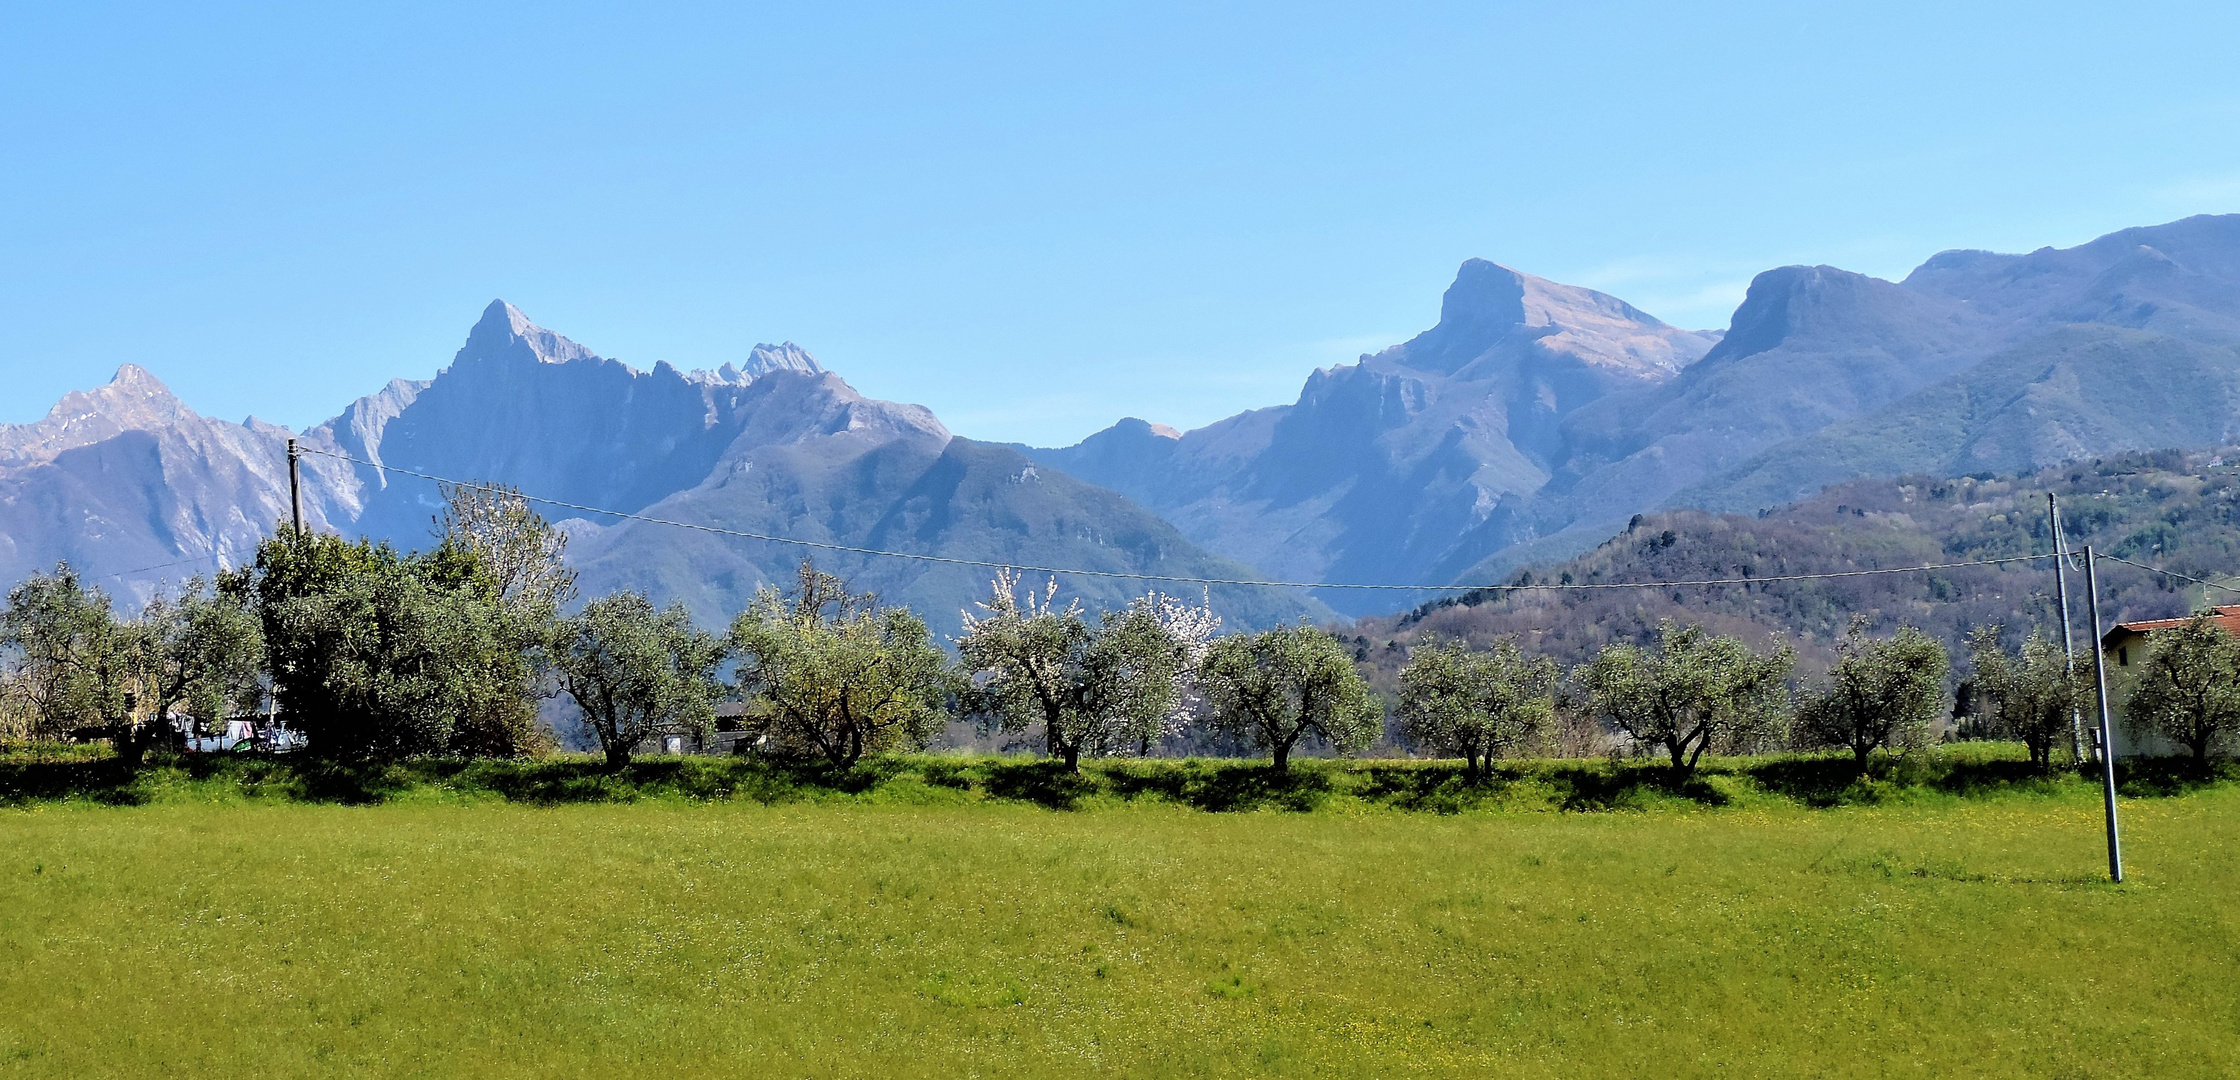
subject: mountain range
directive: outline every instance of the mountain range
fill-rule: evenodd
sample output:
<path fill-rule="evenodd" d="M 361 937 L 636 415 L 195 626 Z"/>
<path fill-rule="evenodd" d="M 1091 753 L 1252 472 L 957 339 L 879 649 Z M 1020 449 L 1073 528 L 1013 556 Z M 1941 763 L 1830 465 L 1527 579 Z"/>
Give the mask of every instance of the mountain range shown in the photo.
<path fill-rule="evenodd" d="M 1474 259 L 1463 264 L 1430 329 L 1399 345 L 1309 375 L 1298 399 L 1184 432 L 1132 417 L 1067 448 L 1032 448 L 959 438 L 925 408 L 865 398 L 796 345 L 758 345 L 714 372 L 632 367 L 540 327 L 505 302 L 491 303 L 449 365 L 428 381 L 396 380 L 304 433 L 307 514 L 314 526 L 421 546 L 440 502 L 435 483 L 394 470 L 505 483 L 549 500 L 742 532 L 929 557 L 900 559 L 786 545 L 557 507 L 587 591 L 638 587 L 718 623 L 763 584 L 784 581 L 803 553 L 950 629 L 999 563 L 1137 574 L 1407 585 L 1494 581 L 1519 566 L 1569 557 L 1617 534 L 1634 514 L 1668 507 L 1756 513 L 1860 475 L 2010 473 L 2118 451 L 2226 444 L 2240 410 L 2240 215 L 2194 218 L 2023 255 L 1946 251 L 1895 283 L 1826 266 L 1777 268 L 1758 275 L 1724 331 L 1674 328 L 1615 297 Z M 0 426 L 0 582 L 67 560 L 124 595 L 242 560 L 287 510 L 286 428 L 201 417 L 134 364 L 107 386 L 67 396 L 38 423 Z M 1395 610 L 1429 594 L 1214 586 L 1207 594 L 1233 627 Z M 1151 581 L 1069 574 L 1061 585 L 1093 604 L 1114 604 Z"/>
<path fill-rule="evenodd" d="M 663 363 L 643 372 L 537 326 L 509 304 L 492 302 L 449 365 L 430 381 L 397 380 L 301 435 L 308 524 L 411 546 L 428 544 L 442 500 L 439 483 L 415 474 L 505 483 L 552 502 L 543 508 L 570 533 L 570 555 L 587 595 L 626 587 L 685 602 L 704 623 L 721 624 L 763 585 L 786 582 L 804 555 L 950 632 L 995 571 L 953 560 L 1202 578 L 1246 579 L 1251 568 L 1204 552 L 1161 519 L 1119 495 L 1038 466 L 1012 449 L 953 436 L 927 409 L 865 398 L 795 345 L 757 345 L 742 362 L 711 372 L 685 372 Z M 127 365 L 108 386 L 64 399 L 43 422 L 0 429 L 0 575 L 11 581 L 65 559 L 117 593 L 144 594 L 162 582 L 243 562 L 288 510 L 287 430 L 252 419 L 238 425 L 196 415 L 143 369 Z M 1256 626 L 1329 613 L 1310 599 L 1259 588 L 1216 586 L 1201 591 L 1232 626 Z M 575 511 L 557 503 L 825 544 L 922 555 L 895 560 Z M 1149 580 L 1066 574 L 1062 587 L 1094 606 L 1115 606 L 1157 584 Z"/>
<path fill-rule="evenodd" d="M 1751 512 L 1808 497 L 1827 484 L 1862 475 L 2020 471 L 2075 458 L 2148 448 L 2209 446 L 2229 440 L 2240 400 L 2240 214 L 2121 231 L 2075 248 L 2010 255 L 1945 251 L 1897 283 L 1825 266 L 1775 268 L 1756 276 L 1724 333 L 1678 331 L 1613 298 L 1478 261 L 1467 262 L 1443 301 L 1438 325 L 1406 343 L 1312 375 L 1295 404 L 1247 412 L 1184 434 L 1128 419 L 1071 447 L 1027 451 L 1039 460 L 1123 492 L 1170 519 L 1191 540 L 1290 577 L 1384 583 L 1493 581 L 1517 565 L 1569 556 L 1612 536 L 1634 513 L 1668 506 Z M 1390 596 L 1325 589 L 1323 599 L 1350 615 L 1391 609 Z"/>

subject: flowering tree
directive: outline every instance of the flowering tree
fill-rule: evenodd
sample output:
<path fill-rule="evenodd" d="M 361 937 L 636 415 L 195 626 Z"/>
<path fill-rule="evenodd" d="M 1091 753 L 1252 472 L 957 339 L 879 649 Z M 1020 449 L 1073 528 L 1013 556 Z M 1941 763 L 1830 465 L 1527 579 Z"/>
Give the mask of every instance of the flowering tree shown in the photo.
<path fill-rule="evenodd" d="M 1091 622 L 1077 601 L 1056 607 L 1056 581 L 1020 600 L 1014 573 L 1004 569 L 992 583 L 990 598 L 978 604 L 981 613 L 964 612 L 964 633 L 957 641 L 960 658 L 972 681 L 971 703 L 1001 730 L 1018 733 L 1040 726 L 1048 753 L 1076 771 L 1081 757 L 1135 750 L 1142 754 L 1186 723 L 1196 698 L 1193 672 L 1219 622 L 1209 609 L 1153 593 Z"/>

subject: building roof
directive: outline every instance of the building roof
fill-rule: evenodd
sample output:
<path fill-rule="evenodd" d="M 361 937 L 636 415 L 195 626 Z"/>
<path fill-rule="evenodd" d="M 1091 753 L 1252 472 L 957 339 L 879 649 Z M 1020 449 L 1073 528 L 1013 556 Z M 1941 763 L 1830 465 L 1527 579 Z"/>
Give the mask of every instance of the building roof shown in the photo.
<path fill-rule="evenodd" d="M 2145 635 L 2154 631 L 2182 626 L 2191 621 L 2191 616 L 2178 618 L 2119 623 L 2112 627 L 2101 639 L 2102 648 L 2106 649 L 2118 641 L 2133 636 Z M 2240 605 L 2217 606 L 2212 621 L 2229 633 L 2240 636 Z"/>

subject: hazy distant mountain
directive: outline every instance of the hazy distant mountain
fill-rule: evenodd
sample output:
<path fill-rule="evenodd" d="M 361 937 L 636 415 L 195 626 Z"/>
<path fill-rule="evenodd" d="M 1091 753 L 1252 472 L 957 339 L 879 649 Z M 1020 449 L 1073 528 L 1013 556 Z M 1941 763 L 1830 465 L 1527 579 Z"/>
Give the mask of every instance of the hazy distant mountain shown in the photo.
<path fill-rule="evenodd" d="M 1975 251 L 1944 252 L 1921 265 L 1899 287 L 1965 311 L 1974 345 L 1959 356 L 1968 365 L 1896 399 L 1795 439 L 1774 443 L 1732 470 L 1674 494 L 1674 504 L 1726 510 L 1753 510 L 1808 496 L 1826 484 L 1858 476 L 1922 471 L 1941 475 L 2027 471 L 2068 460 L 2143 449 L 2201 447 L 2229 442 L 2240 424 L 2240 215 L 2191 218 L 2161 226 L 2125 230 L 2075 248 L 2009 256 Z"/>
<path fill-rule="evenodd" d="M 1038 460 L 1122 492 L 1166 515 L 1192 540 L 1291 580 L 1396 583 L 1423 580 L 1444 565 L 1467 565 L 1485 553 L 1472 544 L 1502 544 L 1484 526 L 1512 515 L 1511 503 L 1546 487 L 1568 453 L 1562 426 L 1574 412 L 1608 397 L 1669 382 L 1713 348 L 1718 336 L 1675 329 L 1606 294 L 1548 281 L 1472 259 L 1445 294 L 1438 325 L 1406 343 L 1312 375 L 1296 404 L 1246 413 L 1182 435 L 1129 419 L 1070 448 L 1031 451 Z M 1355 612 L 1390 608 L 1389 595 L 1329 591 L 1323 598 Z"/>
<path fill-rule="evenodd" d="M 1121 496 L 1048 472 L 1010 449 L 957 439 L 924 408 L 865 398 L 795 345 L 757 345 L 744 363 L 710 372 L 683 372 L 663 363 L 643 372 L 538 327 L 509 305 L 493 302 L 449 367 L 427 385 L 396 385 L 309 434 L 312 440 L 356 447 L 352 455 L 421 473 L 502 482 L 550 499 L 765 535 L 958 559 L 1199 577 L 1254 578 L 1252 568 L 1207 555 L 1154 515 Z M 686 601 L 705 619 L 718 622 L 739 609 L 763 583 L 785 584 L 804 555 L 949 630 L 994 573 L 985 567 L 845 554 L 550 509 L 555 518 L 572 518 L 572 555 L 589 594 L 627 586 Z M 434 483 L 358 465 L 354 476 L 364 508 L 354 527 L 370 535 L 426 536 L 441 496 Z M 1233 625 L 1258 626 L 1318 610 L 1264 589 L 1217 590 L 1216 606 Z M 1115 606 L 1153 583 L 1072 575 L 1060 582 L 1068 594 Z"/>
<path fill-rule="evenodd" d="M 7 585 L 66 560 L 132 608 L 155 584 L 236 565 L 290 511 L 284 429 L 252 419 L 238 425 L 195 414 L 145 369 L 128 364 L 103 388 L 66 395 L 41 422 L 0 426 L 0 584 Z M 327 493 L 315 493 L 306 501 L 309 520 L 321 525 L 353 516 L 355 508 Z"/>
<path fill-rule="evenodd" d="M 1036 450 L 955 439 L 926 409 L 864 398 L 795 345 L 755 345 L 715 372 L 632 368 L 541 328 L 505 303 L 492 303 L 448 368 L 431 381 L 394 381 L 303 436 L 307 446 L 414 471 L 509 483 L 544 497 L 761 533 L 950 558 L 1198 576 L 1399 584 L 1494 581 L 1525 562 L 1563 559 L 1616 533 L 1633 514 L 1671 505 L 1754 512 L 1860 475 L 2004 473 L 2127 450 L 2208 446 L 2233 441 L 2240 411 L 2240 216 L 2194 218 L 2025 255 L 1946 251 L 1895 283 L 1828 267 L 1780 267 L 1757 276 L 1726 332 L 1677 330 L 1613 297 L 1472 259 L 1445 293 L 1437 325 L 1403 344 L 1309 376 L 1297 402 L 1243 413 L 1187 433 L 1128 418 L 1070 448 Z M 203 419 L 129 364 L 108 387 L 66 397 L 44 421 L 0 428 L 0 573 L 12 579 L 64 557 L 129 592 L 239 557 L 287 507 L 282 428 Z M 802 552 L 790 547 L 587 516 L 571 526 L 588 588 L 628 585 L 690 600 L 710 620 L 738 607 L 761 581 L 781 580 Z M 432 483 L 314 456 L 306 496 L 314 524 L 420 544 L 439 502 Z M 832 554 L 818 558 L 944 624 L 982 587 L 983 569 Z M 1214 593 L 1235 626 L 1328 611 L 1315 600 L 1257 588 Z M 1394 609 L 1421 596 L 1323 589 L 1321 599 L 1353 615 Z M 1107 604 L 1145 585 L 1083 576 L 1067 586 Z"/>
<path fill-rule="evenodd" d="M 1131 418 L 1070 448 L 1032 451 L 1038 459 L 1116 488 L 1169 516 L 1193 541 L 1286 575 L 1327 580 L 1462 582 L 1493 580 L 1520 563 L 1565 557 L 1607 538 L 1634 513 L 1669 505 L 1752 510 L 1808 496 L 1827 484 L 1870 473 L 2016 471 L 2075 457 L 2146 448 L 2202 446 L 2228 440 L 2240 394 L 2240 215 L 2127 230 L 2076 248 L 2019 255 L 1947 251 L 1896 283 L 1828 267 L 1782 267 L 1757 276 L 1724 335 L 1679 332 L 1614 299 L 1472 260 L 1446 295 L 1438 326 L 1404 345 L 1311 376 L 1298 403 L 1250 412 L 1180 435 Z M 1329 595 L 1342 610 L 1366 614 L 1389 597 Z"/>
<path fill-rule="evenodd" d="M 1134 573 L 1256 578 L 1253 568 L 1205 554 L 1161 519 L 1117 494 L 1044 470 L 1011 449 L 954 438 L 927 409 L 864 398 L 795 345 L 758 345 L 713 373 L 633 369 L 537 326 L 506 303 L 489 306 L 450 365 L 430 381 L 395 381 L 302 436 L 306 449 L 346 454 L 362 464 L 313 453 L 305 458 L 307 508 L 312 525 L 421 547 L 431 539 L 441 497 L 437 483 L 390 470 L 505 483 L 548 499 L 771 535 L 961 559 Z M 0 428 L 0 571 L 11 581 L 64 559 L 133 600 L 159 581 L 240 562 L 287 512 L 286 430 L 257 422 L 235 425 L 198 417 L 143 370 L 128 365 L 108 388 L 67 396 L 43 422 Z M 894 601 L 910 604 L 946 633 L 994 573 L 989 568 L 818 551 L 546 507 L 573 532 L 571 553 L 588 594 L 625 586 L 687 601 L 705 621 L 722 622 L 766 582 L 785 583 L 805 553 Z M 1310 600 L 1261 589 L 1215 588 L 1211 599 L 1232 626 L 1254 626 L 1327 611 Z M 1155 586 L 1144 580 L 1067 575 L 1064 591 L 1110 606 Z"/>

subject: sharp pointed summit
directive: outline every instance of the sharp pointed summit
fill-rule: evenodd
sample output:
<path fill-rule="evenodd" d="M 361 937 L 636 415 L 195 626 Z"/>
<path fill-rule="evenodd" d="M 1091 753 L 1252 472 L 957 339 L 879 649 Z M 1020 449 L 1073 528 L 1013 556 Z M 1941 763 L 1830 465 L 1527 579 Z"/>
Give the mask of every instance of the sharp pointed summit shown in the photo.
<path fill-rule="evenodd" d="M 596 360 L 601 358 L 587 348 L 536 324 L 517 308 L 502 299 L 495 299 L 486 307 L 454 362 L 499 358 L 508 355 L 525 355 L 540 363 L 562 363 L 578 360 Z"/>
<path fill-rule="evenodd" d="M 495 481 L 577 504 L 825 542 L 990 560 L 1130 570 L 1221 555 L 1272 578 L 1389 584 L 1479 582 L 1604 541 L 1633 514 L 1669 505 L 1756 511 L 1857 474 L 2009 472 L 2106 452 L 2224 445 L 2240 407 L 2240 214 L 2126 230 L 2077 247 L 2018 255 L 1946 251 L 1895 283 L 1826 266 L 1782 266 L 1758 275 L 1724 333 L 1678 330 L 1616 297 L 1475 258 L 1460 265 L 1429 329 L 1398 345 L 1307 375 L 1296 402 L 1242 413 L 1183 434 L 1131 417 L 1071 448 L 1032 451 L 1045 483 L 1022 486 L 1023 452 L 955 437 L 925 408 L 865 398 L 796 343 L 733 343 L 715 371 L 631 367 L 545 329 L 503 299 L 487 304 L 449 365 L 429 382 L 397 380 L 300 438 L 332 453 L 304 463 L 313 517 L 410 547 L 424 541 L 441 492 L 399 470 Z M 0 427 L 0 568 L 19 575 L 63 556 L 90 572 L 156 566 L 251 545 L 286 506 L 285 430 L 199 418 L 144 368 L 126 363 L 105 386 L 68 395 L 41 421 Z M 686 599 L 712 618 L 784 574 L 799 552 L 648 527 L 592 521 L 576 526 L 585 581 Z M 959 569 L 849 562 L 862 584 L 937 614 L 956 610 L 986 583 Z M 1395 597 L 1343 592 L 1326 598 L 1365 615 Z"/>

